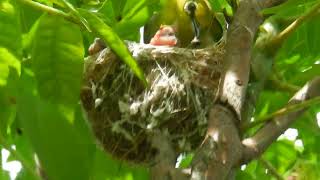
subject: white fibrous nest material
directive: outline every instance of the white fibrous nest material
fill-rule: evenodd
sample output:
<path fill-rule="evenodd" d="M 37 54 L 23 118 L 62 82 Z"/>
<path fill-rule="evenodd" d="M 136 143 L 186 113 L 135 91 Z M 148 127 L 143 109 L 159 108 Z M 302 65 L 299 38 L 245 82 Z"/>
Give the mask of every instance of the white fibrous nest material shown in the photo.
<path fill-rule="evenodd" d="M 85 68 L 84 81 L 81 96 L 83 106 L 86 112 L 90 123 L 99 143 L 111 154 L 121 159 L 136 163 L 151 163 L 158 150 L 153 147 L 149 137 L 156 131 L 161 132 L 168 137 L 177 153 L 192 151 L 197 148 L 204 138 L 206 131 L 208 113 L 213 103 L 222 70 L 222 44 L 207 49 L 195 50 L 134 44 L 129 44 L 129 48 L 145 74 L 150 87 L 144 87 L 128 66 L 123 63 L 107 48 L 100 52 L 87 58 L 85 62 Z"/>

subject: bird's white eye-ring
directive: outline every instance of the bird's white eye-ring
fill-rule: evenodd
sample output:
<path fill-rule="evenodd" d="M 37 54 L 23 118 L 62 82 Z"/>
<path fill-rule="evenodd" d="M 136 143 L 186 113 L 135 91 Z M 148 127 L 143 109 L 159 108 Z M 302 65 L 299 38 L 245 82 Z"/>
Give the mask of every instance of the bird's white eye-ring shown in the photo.
<path fill-rule="evenodd" d="M 193 1 L 189 1 L 185 3 L 184 7 L 184 11 L 189 15 L 194 14 L 194 13 L 197 8 L 197 4 Z"/>

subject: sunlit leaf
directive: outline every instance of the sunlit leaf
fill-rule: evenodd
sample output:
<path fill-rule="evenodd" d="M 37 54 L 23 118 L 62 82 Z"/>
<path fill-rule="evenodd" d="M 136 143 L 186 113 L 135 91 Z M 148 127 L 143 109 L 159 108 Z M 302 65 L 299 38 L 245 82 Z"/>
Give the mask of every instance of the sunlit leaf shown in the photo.
<path fill-rule="evenodd" d="M 0 27 L 1 31 L 0 38 L 0 47 L 3 47 L 8 49 L 8 51 L 14 55 L 19 57 L 21 54 L 21 33 L 20 26 L 19 15 L 18 11 L 15 6 L 16 6 L 13 0 L 1 0 L 0 3 Z"/>
<path fill-rule="evenodd" d="M 47 101 L 41 100 L 37 91 L 36 81 L 32 72 L 27 69 L 23 70 L 20 82 L 18 101 L 18 115 L 25 133 L 30 140 L 32 146 L 39 158 L 42 167 L 49 178 L 54 180 L 67 179 L 88 180 L 92 154 L 90 150 L 92 146 L 90 144 L 82 142 L 81 136 L 79 136 L 77 131 L 67 119 L 68 118 L 60 109 L 61 104 L 55 104 Z"/>
<path fill-rule="evenodd" d="M 20 74 L 21 43 L 21 33 L 20 26 L 19 13 L 17 9 L 14 1 L 4 0 L 0 0 L 0 27 L 1 31 L 0 36 L 0 108 L 1 106 L 0 115 L 0 131 L 1 135 L 5 137 L 10 133 L 8 128 L 15 118 L 16 108 L 15 106 L 16 102 L 16 84 Z"/>
<path fill-rule="evenodd" d="M 120 58 L 122 60 L 129 66 L 136 75 L 143 83 L 145 85 L 147 84 L 146 80 L 144 76 L 143 72 L 138 65 L 131 55 L 126 46 L 113 30 L 99 19 L 97 16 L 85 10 L 81 9 L 79 11 L 81 14 L 88 22 L 93 32 L 95 33 L 105 41 L 110 47 Z"/>
<path fill-rule="evenodd" d="M 82 36 L 78 27 L 75 25 L 59 17 L 49 15 L 45 15 L 41 17 L 34 39 L 32 55 L 32 63 L 38 84 L 39 93 L 41 97 L 55 103 L 60 103 L 68 105 L 73 105 L 78 102 L 83 66 L 83 62 L 84 50 L 82 42 Z"/>

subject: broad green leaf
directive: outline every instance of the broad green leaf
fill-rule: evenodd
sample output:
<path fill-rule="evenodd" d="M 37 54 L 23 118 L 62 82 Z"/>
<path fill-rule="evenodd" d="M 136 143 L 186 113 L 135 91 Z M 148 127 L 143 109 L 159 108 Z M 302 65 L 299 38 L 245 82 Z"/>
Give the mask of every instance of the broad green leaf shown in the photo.
<path fill-rule="evenodd" d="M 62 18 L 49 15 L 46 14 L 40 18 L 34 39 L 32 55 L 32 63 L 38 84 L 39 93 L 42 98 L 54 103 L 61 103 L 67 105 L 74 105 L 78 102 L 83 68 L 83 64 L 84 50 L 82 42 L 82 37 L 79 28 L 75 25 L 67 21 Z"/>
<path fill-rule="evenodd" d="M 49 178 L 53 180 L 62 180 L 66 179 L 87 180 L 89 179 L 89 173 L 91 165 L 92 152 L 91 151 L 92 145 L 87 143 L 83 142 L 81 137 L 77 131 L 67 119 L 69 118 L 60 108 L 61 104 L 55 104 L 40 98 L 37 89 L 36 81 L 33 72 L 28 69 L 23 69 L 20 81 L 18 101 L 18 116 L 21 121 L 23 131 L 29 139 L 33 148 L 38 156 L 42 167 Z"/>
<path fill-rule="evenodd" d="M 138 41 L 140 37 L 140 33 L 139 30 L 142 26 L 146 24 L 146 23 L 152 15 L 154 11 L 157 7 L 159 0 L 135 0 L 125 1 L 127 0 L 117 1 L 112 0 L 108 1 L 105 1 L 101 8 L 99 9 L 98 14 L 106 24 L 113 28 L 117 33 L 121 39 L 131 40 L 134 41 Z"/>
<path fill-rule="evenodd" d="M 23 3 L 20 3 L 19 6 L 20 11 L 21 27 L 23 33 L 28 33 L 35 23 L 40 17 L 43 13 L 43 12 L 27 5 Z"/>
<path fill-rule="evenodd" d="M 149 7 L 145 7 L 141 9 L 133 15 L 129 15 L 125 17 L 120 22 L 116 24 L 114 28 L 121 38 L 124 38 L 128 40 L 138 40 L 140 36 L 139 29 L 144 25 L 145 25 L 150 16 L 150 12 L 148 8 Z"/>
<path fill-rule="evenodd" d="M 15 56 L 18 57 L 21 55 L 21 34 L 19 18 L 19 13 L 17 9 L 16 8 L 15 1 L 13 0 L 0 0 L 0 27 L 1 31 L 0 38 L 0 47 L 8 48 L 6 49 Z"/>
<path fill-rule="evenodd" d="M 1 31 L 0 36 L 0 109 L 0 134 L 5 137 L 10 133 L 8 128 L 15 118 L 16 109 L 15 104 L 16 88 L 15 88 L 18 78 L 20 74 L 20 70 L 21 46 L 21 34 L 19 18 L 19 13 L 16 7 L 15 1 L 11 0 L 0 0 L 0 27 Z"/>
<path fill-rule="evenodd" d="M 114 31 L 95 15 L 92 13 L 82 9 L 78 9 L 81 14 L 88 22 L 92 31 L 105 41 L 110 47 L 120 58 L 122 60 L 129 66 L 136 75 L 143 83 L 145 85 L 147 85 L 147 82 L 144 76 L 143 72 L 138 65 L 131 55 L 126 46 Z"/>
<path fill-rule="evenodd" d="M 125 6 L 128 1 L 129 0 L 109 0 L 113 2 L 112 3 L 115 15 L 116 15 L 116 19 L 121 20 L 122 18 L 123 11 Z"/>
<path fill-rule="evenodd" d="M 7 85 L 7 81 L 9 77 L 10 72 L 11 73 L 16 75 L 19 76 L 20 72 L 20 62 L 17 57 L 13 54 L 6 48 L 0 47 L 0 68 L 1 72 L 0 77 L 0 87 L 3 86 Z"/>
<path fill-rule="evenodd" d="M 14 5 L 14 1 L 6 0 L 0 0 L 0 27 L 1 31 L 0 36 L 0 68 L 1 72 L 0 77 L 0 86 L 6 85 L 6 82 L 9 75 L 10 71 L 16 71 L 11 73 L 20 74 L 20 64 L 19 59 L 21 55 L 21 34 L 19 20 L 19 14 L 17 10 Z"/>
<path fill-rule="evenodd" d="M 116 16 L 113 8 L 113 4 L 111 0 L 107 0 L 109 1 L 104 1 L 102 5 L 99 9 L 98 12 L 100 16 L 100 13 L 103 19 L 106 23 L 107 25 L 112 26 L 115 24 L 116 24 Z"/>

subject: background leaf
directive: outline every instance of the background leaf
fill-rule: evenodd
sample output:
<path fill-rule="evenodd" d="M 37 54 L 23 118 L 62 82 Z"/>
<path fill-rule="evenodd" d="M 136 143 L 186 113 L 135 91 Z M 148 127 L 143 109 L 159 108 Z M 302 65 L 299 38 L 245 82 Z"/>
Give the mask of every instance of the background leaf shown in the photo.
<path fill-rule="evenodd" d="M 23 127 L 24 131 L 29 138 L 32 145 L 40 160 L 41 165 L 50 179 L 73 179 L 86 180 L 88 179 L 92 155 L 91 151 L 92 145 L 82 141 L 81 137 L 68 119 L 70 115 L 61 110 L 61 105 L 51 103 L 40 98 L 36 88 L 36 82 L 33 74 L 29 69 L 24 69 L 22 75 L 20 82 L 18 99 L 19 103 L 18 107 L 19 111 L 18 115 Z"/>
<path fill-rule="evenodd" d="M 45 15 L 41 17 L 35 34 L 32 53 L 32 64 L 38 83 L 39 92 L 41 97 L 55 103 L 59 103 L 67 105 L 73 105 L 77 103 L 79 98 L 81 79 L 83 68 L 84 49 L 82 42 L 82 36 L 78 27 L 62 18 L 49 15 Z"/>

